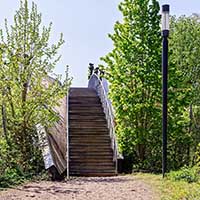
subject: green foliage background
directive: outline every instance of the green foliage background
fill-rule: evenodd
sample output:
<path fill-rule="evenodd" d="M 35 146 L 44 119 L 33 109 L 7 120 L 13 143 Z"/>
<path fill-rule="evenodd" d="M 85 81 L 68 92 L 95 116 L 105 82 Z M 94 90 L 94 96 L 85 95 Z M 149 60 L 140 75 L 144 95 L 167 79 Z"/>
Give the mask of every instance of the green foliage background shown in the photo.
<path fill-rule="evenodd" d="M 0 132 L 0 177 L 10 173 L 13 169 L 17 174 L 32 173 L 39 173 L 43 168 L 43 163 L 38 141 L 38 136 L 36 130 L 36 125 L 39 124 L 48 127 L 58 120 L 58 116 L 54 109 L 58 104 L 60 99 L 66 95 L 71 79 L 67 76 L 62 85 L 61 82 L 61 77 L 52 73 L 60 58 L 58 51 L 64 42 L 62 34 L 57 44 L 49 44 L 49 42 L 52 26 L 52 22 L 48 27 L 42 26 L 41 14 L 37 10 L 37 6 L 34 2 L 29 10 L 28 0 L 20 2 L 20 7 L 14 16 L 14 24 L 9 27 L 6 19 L 5 22 L 5 28 L 0 31 L 0 101 L 1 111 L 0 116 L 2 128 Z"/>
<path fill-rule="evenodd" d="M 160 9 L 158 1 L 154 0 L 125 0 L 119 5 L 119 9 L 122 13 L 123 17 L 123 22 L 116 22 L 114 29 L 114 33 L 109 35 L 113 42 L 114 46 L 112 51 L 101 59 L 107 64 L 101 67 L 105 69 L 107 77 L 110 83 L 110 95 L 116 114 L 116 127 L 120 148 L 125 158 L 127 170 L 140 169 L 151 171 L 161 171 L 162 134 L 161 119 L 162 110 L 161 59 L 161 42 L 162 40 L 160 28 Z M 198 118 L 199 108 L 198 104 L 199 98 L 198 92 L 199 86 L 199 63 L 198 59 L 199 51 L 199 33 L 200 27 L 198 15 L 189 17 L 171 18 L 171 23 L 169 51 L 169 80 L 168 85 L 169 89 L 168 102 L 168 169 L 177 169 L 185 165 L 194 164 L 196 147 L 200 140 L 198 128 Z"/>

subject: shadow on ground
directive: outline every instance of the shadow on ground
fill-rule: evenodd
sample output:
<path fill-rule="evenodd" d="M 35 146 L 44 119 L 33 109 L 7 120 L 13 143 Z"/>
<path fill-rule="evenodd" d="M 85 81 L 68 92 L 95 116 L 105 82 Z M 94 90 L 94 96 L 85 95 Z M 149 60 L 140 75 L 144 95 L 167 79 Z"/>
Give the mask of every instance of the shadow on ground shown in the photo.
<path fill-rule="evenodd" d="M 95 177 L 73 177 L 68 180 L 60 182 L 59 183 L 60 186 L 53 185 L 49 186 L 49 184 L 47 187 L 43 186 L 37 185 L 37 183 L 31 185 L 27 185 L 20 187 L 22 188 L 17 188 L 17 190 L 24 192 L 41 194 L 42 193 L 46 192 L 53 195 L 60 193 L 61 194 L 76 194 L 80 193 L 86 189 L 84 188 L 80 188 L 81 185 L 83 185 L 86 183 L 91 183 L 89 184 L 95 183 L 99 183 L 103 184 L 104 183 L 108 184 L 119 183 L 123 183 L 131 181 L 133 181 L 133 178 L 132 180 L 128 178 L 124 179 L 123 177 L 101 177 L 103 178 Z M 69 188 L 71 184 L 79 186 L 79 187 L 75 188 Z M 53 183 L 57 183 L 59 182 L 55 182 Z M 91 192 L 89 191 L 88 191 L 86 192 Z"/>

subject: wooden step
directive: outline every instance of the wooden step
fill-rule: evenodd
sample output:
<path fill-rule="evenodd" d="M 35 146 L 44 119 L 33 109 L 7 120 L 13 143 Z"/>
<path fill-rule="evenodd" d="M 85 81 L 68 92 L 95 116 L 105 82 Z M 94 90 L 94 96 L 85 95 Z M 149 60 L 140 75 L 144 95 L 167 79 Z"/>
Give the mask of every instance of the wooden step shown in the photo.
<path fill-rule="evenodd" d="M 92 150 L 92 153 L 101 152 L 106 152 L 111 153 L 114 151 L 109 147 L 102 147 L 104 148 L 100 147 L 95 149 L 95 147 L 82 147 L 81 145 L 81 148 L 74 148 L 74 147 L 70 149 L 69 148 L 70 153 L 72 152 L 76 152 L 80 154 L 83 152 L 83 153 L 86 152 L 91 152 Z"/>
<path fill-rule="evenodd" d="M 109 155 L 107 156 L 112 156 L 112 151 L 95 151 L 95 149 L 92 151 L 80 151 L 82 152 L 78 151 L 70 151 L 70 155 L 73 156 L 78 156 L 82 157 L 89 156 L 104 156 Z"/>
<path fill-rule="evenodd" d="M 85 137 L 89 135 L 84 135 L 81 137 L 80 138 L 78 134 L 76 138 L 76 134 L 75 136 L 71 136 L 70 134 L 69 138 L 72 143 L 76 141 L 80 141 L 81 143 L 81 139 L 84 143 L 85 141 L 87 142 L 88 140 L 88 144 L 94 143 L 95 142 L 100 143 L 104 143 L 106 144 L 111 142 L 110 138 L 105 135 L 102 135 L 102 137 L 98 135 L 95 136 L 97 137 L 91 137 L 94 135 L 87 137 Z"/>
<path fill-rule="evenodd" d="M 83 132 L 78 132 L 80 133 L 75 133 L 70 135 L 69 137 L 73 136 L 76 137 L 76 136 L 79 137 L 79 136 L 82 137 L 96 137 L 94 136 L 101 137 L 101 136 L 104 137 L 105 136 L 106 137 L 109 135 L 105 133 L 107 132 L 100 132 L 96 133 L 92 132 L 91 133 Z"/>
<path fill-rule="evenodd" d="M 76 103 L 71 103 L 70 101 L 69 107 L 72 108 L 80 108 L 78 107 L 83 108 L 98 107 L 102 108 L 102 106 L 100 102 L 98 103 L 92 103 L 90 102 L 82 104 L 84 103 L 81 104 L 80 102 L 80 104 Z"/>
<path fill-rule="evenodd" d="M 76 118 L 71 118 L 69 123 L 73 124 L 80 123 L 86 123 L 90 122 L 98 124 L 97 123 L 107 124 L 107 123 L 106 119 L 102 118 L 97 119 L 99 118 L 94 119 L 96 118 L 92 119 L 88 119 L 87 117 L 81 117 L 77 116 Z"/>
<path fill-rule="evenodd" d="M 96 121 L 102 121 L 106 122 L 106 121 L 105 117 L 96 115 L 91 115 L 85 116 L 87 115 L 82 116 L 78 114 L 77 115 L 75 114 L 71 115 L 69 115 L 69 120 L 71 121 L 75 120 L 78 121 L 76 120 L 85 121 L 91 121 L 89 120 Z"/>
<path fill-rule="evenodd" d="M 69 139 L 70 143 L 69 145 L 70 175 L 85 176 L 112 176 L 116 174 L 115 165 L 113 161 L 113 151 L 111 147 L 111 143 L 109 130 L 107 126 L 107 123 L 100 99 L 97 94 L 95 90 L 87 88 L 71 88 L 69 92 Z"/>
<path fill-rule="evenodd" d="M 70 97 L 96 97 L 97 95 L 96 91 L 92 89 L 77 89 L 79 90 L 75 89 L 77 90 L 70 89 L 69 94 Z"/>
<path fill-rule="evenodd" d="M 88 146 L 94 145 L 95 146 L 96 145 L 98 149 L 98 146 L 103 146 L 108 145 L 106 146 L 110 145 L 110 141 L 106 141 L 102 142 L 101 141 L 93 140 L 89 142 L 87 141 L 89 140 L 80 141 L 82 140 L 70 140 L 71 145 L 74 146 L 78 145 L 83 146 L 83 145 Z"/>
<path fill-rule="evenodd" d="M 79 163 L 81 163 L 87 165 L 93 165 L 91 164 L 97 165 L 103 163 L 109 162 L 113 164 L 113 161 L 110 159 L 95 159 L 98 161 L 96 161 L 93 159 L 88 160 L 90 159 L 85 160 L 83 159 L 78 159 L 74 160 L 70 159 L 69 166 L 72 162 L 72 167 L 73 165 L 73 163 L 79 165 Z M 115 164 L 114 165 L 115 167 Z"/>
<path fill-rule="evenodd" d="M 97 136 L 101 137 L 99 136 L 105 137 L 103 136 L 107 137 L 108 133 L 107 135 L 106 132 L 96 132 L 98 133 L 90 132 L 92 133 L 85 132 L 81 132 L 72 134 L 72 131 L 70 135 L 69 136 L 69 137 L 73 136 L 77 137 L 75 136 L 80 137 L 78 136 L 87 137 L 91 137 L 89 136 L 94 137 L 96 136 L 99 137 Z"/>
<path fill-rule="evenodd" d="M 90 139 L 94 139 L 101 140 L 101 139 L 105 140 L 105 139 L 110 141 L 110 137 L 106 134 L 102 135 L 94 134 L 96 135 L 89 134 L 91 135 L 84 135 L 84 138 Z M 72 134 L 74 135 L 70 135 L 69 138 L 72 139 L 83 139 L 83 135 L 81 134 Z"/>
<path fill-rule="evenodd" d="M 74 97 L 69 97 L 69 105 L 74 104 L 72 105 L 76 104 L 81 105 L 88 104 L 92 103 L 90 104 L 97 104 L 101 103 L 100 99 L 97 97 L 82 98 Z"/>
<path fill-rule="evenodd" d="M 70 162 L 74 163 L 75 162 L 83 163 L 87 164 L 104 163 L 108 162 L 112 163 L 112 156 L 110 155 L 97 155 L 99 156 L 93 155 L 89 156 L 87 155 L 80 157 L 82 156 L 75 155 L 71 155 L 70 160 Z"/>
<path fill-rule="evenodd" d="M 112 169 L 114 172 L 115 166 L 113 165 L 111 166 L 107 165 L 109 166 L 104 165 L 106 166 L 101 165 L 103 166 L 95 165 L 91 166 L 93 165 L 80 165 L 82 166 L 76 165 L 70 165 L 70 169 L 73 171 L 79 171 L 86 170 L 90 171 L 97 170 L 107 171 L 107 170 L 111 171 Z"/>
<path fill-rule="evenodd" d="M 79 158 L 75 157 L 74 159 L 74 157 L 70 157 L 70 163 L 78 162 L 78 163 L 82 162 L 80 163 L 86 163 L 84 164 L 88 163 L 86 164 L 91 163 L 89 164 L 93 163 L 95 163 L 93 164 L 98 163 L 112 162 L 110 163 L 114 162 L 110 159 L 112 158 L 105 158 L 97 157 L 99 158 L 94 157 L 88 158 L 90 157 L 86 158 Z"/>
<path fill-rule="evenodd" d="M 109 173 L 116 171 L 113 169 L 82 169 L 78 170 L 77 168 L 77 170 L 73 169 L 71 169 L 71 172 L 76 172 L 74 173 L 79 172 L 80 174 L 80 172 L 95 173 L 95 172 L 100 173 L 106 173 L 111 172 Z"/>
<path fill-rule="evenodd" d="M 87 105 L 83 106 L 79 105 L 73 106 L 75 105 L 72 106 L 71 104 L 69 107 L 69 110 L 94 110 L 95 112 L 95 110 L 99 111 L 103 111 L 103 109 L 101 105 L 95 106 L 91 106 L 89 105 L 85 106 Z"/>
<path fill-rule="evenodd" d="M 86 121 L 82 119 L 80 121 L 78 120 L 70 120 L 69 123 L 71 125 L 86 125 L 95 126 L 93 125 L 98 126 L 107 126 L 106 120 L 104 119 L 100 120 L 102 121 L 89 120 L 91 121 L 87 120 Z"/>
<path fill-rule="evenodd" d="M 98 155 L 94 154 L 88 155 L 83 154 L 75 155 L 70 155 L 71 162 L 72 161 L 80 161 L 85 160 L 85 162 L 89 162 L 91 160 L 96 160 L 94 159 L 99 160 L 97 159 L 101 160 L 108 159 L 112 159 L 112 155 L 110 154 L 106 154 L 105 152 L 105 155 Z"/>
<path fill-rule="evenodd" d="M 105 152 L 97 151 L 96 152 L 93 148 L 93 152 L 91 149 L 89 152 L 85 151 L 78 151 L 80 150 L 74 151 L 70 151 L 70 158 L 74 157 L 74 158 L 82 160 L 85 159 L 85 162 L 87 157 L 89 160 L 89 161 L 93 160 L 97 159 L 95 160 L 99 160 L 103 159 L 105 162 L 105 160 L 109 161 L 107 160 L 112 160 L 112 155 L 113 155 L 112 151 Z M 78 160 L 73 160 L 76 161 Z"/>
<path fill-rule="evenodd" d="M 88 142 L 88 144 L 96 142 L 97 143 L 105 143 L 110 142 L 110 138 L 106 137 L 74 137 L 70 136 L 69 138 L 72 143 L 75 142 L 79 141 L 82 142 Z"/>
<path fill-rule="evenodd" d="M 93 143 L 94 144 L 86 144 L 88 143 L 83 144 L 79 144 L 79 147 L 77 147 L 77 143 L 75 143 L 70 145 L 70 149 L 74 148 L 78 149 L 83 148 L 84 149 L 85 148 L 89 148 L 94 149 L 95 147 L 99 149 L 100 148 L 105 149 L 103 148 L 107 149 L 105 148 L 110 148 L 112 151 L 111 147 L 111 144 L 107 145 L 109 144 L 100 144 L 102 143 L 98 144 L 98 147 L 97 144 Z"/>
<path fill-rule="evenodd" d="M 76 161 L 70 162 L 70 166 L 78 165 L 76 166 L 88 165 L 95 166 L 93 165 L 103 166 L 101 165 L 105 166 L 103 165 L 110 166 L 115 166 L 115 164 L 112 160 L 106 159 L 108 160 L 102 160 L 104 161 L 100 160 L 99 162 L 92 161 L 92 160 L 87 162 L 83 161 L 85 162 L 80 161 Z"/>
<path fill-rule="evenodd" d="M 71 112 L 70 115 L 77 115 L 75 116 L 79 115 L 79 116 L 83 117 L 87 116 L 86 117 L 90 116 L 99 117 L 105 118 L 105 116 L 104 112 L 93 113 L 81 112 L 74 112 L 76 113 Z"/>
<path fill-rule="evenodd" d="M 69 127 L 69 130 L 71 134 L 75 133 L 88 132 L 88 134 L 91 133 L 98 133 L 105 132 L 103 133 L 107 132 L 108 134 L 108 128 L 104 126 L 105 127 L 96 127 L 98 128 L 90 127 L 86 127 L 82 128 L 78 127 L 72 127 L 74 128 Z"/>
<path fill-rule="evenodd" d="M 70 176 L 76 176 L 91 177 L 106 177 L 117 176 L 117 173 L 113 172 L 111 172 L 105 173 L 107 172 L 101 173 L 97 173 L 91 172 L 93 173 L 85 172 L 70 172 Z"/>
<path fill-rule="evenodd" d="M 96 153 L 101 152 L 108 152 L 112 154 L 112 152 L 111 148 L 107 147 L 108 148 L 94 148 L 88 147 L 90 148 L 75 148 L 77 149 L 71 148 L 69 149 L 70 153 L 71 155 L 71 153 L 75 153 L 80 154 L 86 152 L 93 152 L 95 153 L 98 152 Z"/>
<path fill-rule="evenodd" d="M 76 133 L 80 132 L 78 133 L 85 131 L 83 132 L 88 132 L 86 131 L 96 133 L 104 131 L 105 132 L 107 131 L 108 133 L 107 125 L 100 125 L 95 127 L 95 126 L 91 124 L 92 125 L 87 124 L 89 125 L 83 124 L 79 124 L 75 125 L 69 125 L 69 129 L 73 132 L 72 133 L 75 131 Z M 93 131 L 90 130 L 94 129 L 93 130 Z"/>
<path fill-rule="evenodd" d="M 90 149 L 90 151 L 86 150 L 85 151 L 80 149 L 75 149 L 77 150 L 70 150 L 70 155 L 79 156 L 80 154 L 83 158 L 85 156 L 83 155 L 87 155 L 90 156 L 88 155 L 96 156 L 107 155 L 111 156 L 110 155 L 112 156 L 113 152 L 111 150 L 105 151 L 100 150 Z"/>
<path fill-rule="evenodd" d="M 86 128 L 84 129 L 88 128 L 86 129 L 92 128 L 90 129 L 94 128 L 92 129 L 101 128 L 105 128 L 105 129 L 107 128 L 107 124 L 103 123 L 90 122 L 78 123 L 74 123 L 70 122 L 69 124 L 69 128 L 73 128 L 71 129 L 76 128 L 76 129 L 80 128 L 81 129 Z"/>
<path fill-rule="evenodd" d="M 72 114 L 79 114 L 82 115 L 80 114 L 84 115 L 88 115 L 86 116 L 90 115 L 94 115 L 92 114 L 97 115 L 102 115 L 103 110 L 99 109 L 100 108 L 95 109 L 91 109 L 93 108 L 87 110 L 85 109 L 86 110 L 82 109 L 78 110 L 74 109 L 73 110 L 69 110 L 69 115 Z"/>
<path fill-rule="evenodd" d="M 107 166 L 105 165 L 106 166 L 101 165 L 103 166 L 93 165 L 94 166 L 88 165 L 80 165 L 82 166 L 77 165 L 73 165 L 71 166 L 70 164 L 70 169 L 74 171 L 90 170 L 92 171 L 93 170 L 113 170 L 114 172 L 114 167 L 116 166 L 112 165 L 114 166 Z"/>
<path fill-rule="evenodd" d="M 72 170 L 71 168 L 70 173 L 70 175 L 73 176 L 102 176 L 104 177 L 109 176 L 113 176 L 117 175 L 115 171 L 116 170 Z"/>

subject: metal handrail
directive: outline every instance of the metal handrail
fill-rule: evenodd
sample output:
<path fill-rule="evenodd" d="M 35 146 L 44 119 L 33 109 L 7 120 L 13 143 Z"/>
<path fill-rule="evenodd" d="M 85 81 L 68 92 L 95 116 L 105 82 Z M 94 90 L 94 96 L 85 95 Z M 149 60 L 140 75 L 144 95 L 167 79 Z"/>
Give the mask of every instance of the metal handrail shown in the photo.
<path fill-rule="evenodd" d="M 114 115 L 112 105 L 105 90 L 105 88 L 102 82 L 98 76 L 95 73 L 91 75 L 91 76 L 88 83 L 88 88 L 92 88 L 95 89 L 101 101 L 106 118 L 110 136 L 111 140 L 111 145 L 113 152 L 113 160 L 116 164 L 116 171 L 117 169 L 117 159 L 119 155 L 118 148 L 117 140 L 115 135 L 114 120 Z"/>

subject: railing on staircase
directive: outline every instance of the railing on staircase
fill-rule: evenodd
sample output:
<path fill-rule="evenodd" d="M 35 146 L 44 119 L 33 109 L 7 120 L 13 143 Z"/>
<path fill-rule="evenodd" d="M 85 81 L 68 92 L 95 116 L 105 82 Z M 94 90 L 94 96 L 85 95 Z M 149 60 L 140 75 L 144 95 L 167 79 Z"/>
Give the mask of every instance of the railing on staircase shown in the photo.
<path fill-rule="evenodd" d="M 66 155 L 66 160 L 67 168 L 66 166 L 67 179 L 69 179 L 69 90 L 67 91 L 66 100 L 66 144 L 67 142 L 66 147 L 67 145 L 66 150 L 67 150 Z"/>
<path fill-rule="evenodd" d="M 88 68 L 91 70 L 89 76 L 88 88 L 92 88 L 92 89 L 96 90 L 97 93 L 101 101 L 102 105 L 106 118 L 110 136 L 111 140 L 111 145 L 113 152 L 113 161 L 114 161 L 116 166 L 115 168 L 117 174 L 117 162 L 119 154 L 118 149 L 117 141 L 115 133 L 114 120 L 114 115 L 112 106 L 111 102 L 108 97 L 108 87 L 106 79 L 102 78 L 99 77 L 98 72 L 99 74 L 97 67 L 94 72 L 93 74 L 92 65 L 91 63 L 90 66 L 92 68 Z"/>

